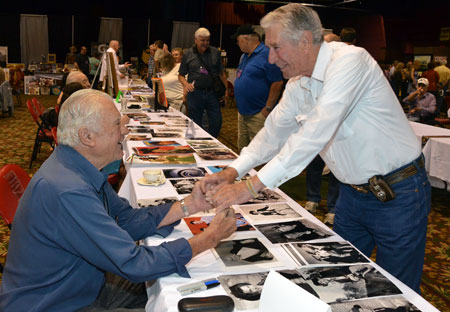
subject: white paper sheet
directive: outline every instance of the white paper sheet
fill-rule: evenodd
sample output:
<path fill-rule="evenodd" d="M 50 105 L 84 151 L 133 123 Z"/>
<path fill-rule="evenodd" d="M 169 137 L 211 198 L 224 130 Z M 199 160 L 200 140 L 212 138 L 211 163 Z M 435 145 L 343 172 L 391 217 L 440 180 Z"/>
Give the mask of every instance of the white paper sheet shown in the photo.
<path fill-rule="evenodd" d="M 287 279 L 275 271 L 271 270 L 265 282 L 261 296 L 259 306 L 259 312 L 268 312 L 279 311 L 288 312 L 292 311 L 315 312 L 331 312 L 331 307 L 327 304 Z"/>

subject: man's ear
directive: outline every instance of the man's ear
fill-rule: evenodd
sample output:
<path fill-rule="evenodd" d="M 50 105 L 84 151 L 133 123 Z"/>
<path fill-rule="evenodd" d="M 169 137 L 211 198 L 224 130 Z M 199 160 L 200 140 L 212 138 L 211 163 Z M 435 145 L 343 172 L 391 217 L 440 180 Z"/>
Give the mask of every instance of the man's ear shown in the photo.
<path fill-rule="evenodd" d="M 94 137 L 93 132 L 86 127 L 81 127 L 78 131 L 79 141 L 80 139 L 81 144 L 85 145 L 86 146 L 91 147 L 95 146 L 95 141 Z"/>
<path fill-rule="evenodd" d="M 311 32 L 309 31 L 304 31 L 302 36 L 300 40 L 300 44 L 303 45 L 303 49 L 306 51 L 309 51 L 311 48 L 313 44 L 313 37 Z"/>

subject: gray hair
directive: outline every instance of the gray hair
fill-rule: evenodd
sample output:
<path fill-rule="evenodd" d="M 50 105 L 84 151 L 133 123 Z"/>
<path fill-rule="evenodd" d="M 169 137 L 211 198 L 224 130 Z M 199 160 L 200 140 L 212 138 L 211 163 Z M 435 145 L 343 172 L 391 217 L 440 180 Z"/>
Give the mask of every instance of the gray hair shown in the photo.
<path fill-rule="evenodd" d="M 266 29 L 275 24 L 281 25 L 283 29 L 282 36 L 296 45 L 302 36 L 304 31 L 311 31 L 313 39 L 313 44 L 319 44 L 323 42 L 323 28 L 318 14 L 310 8 L 304 5 L 297 3 L 290 3 L 275 10 L 269 13 L 262 19 L 260 23 L 263 28 Z"/>
<path fill-rule="evenodd" d="M 83 89 L 72 94 L 64 103 L 59 114 L 58 119 L 57 139 L 59 143 L 73 147 L 77 146 L 80 142 L 78 132 L 80 128 L 85 127 L 95 132 L 100 131 L 102 114 L 101 113 L 101 99 L 112 101 L 111 97 L 105 93 L 91 89 Z"/>
<path fill-rule="evenodd" d="M 202 37 L 210 37 L 210 33 L 208 29 L 202 27 L 197 29 L 194 35 L 195 38 Z"/>
<path fill-rule="evenodd" d="M 69 73 L 66 80 L 66 84 L 69 84 L 75 82 L 81 83 L 82 80 L 81 75 L 86 76 L 81 71 L 75 70 Z"/>

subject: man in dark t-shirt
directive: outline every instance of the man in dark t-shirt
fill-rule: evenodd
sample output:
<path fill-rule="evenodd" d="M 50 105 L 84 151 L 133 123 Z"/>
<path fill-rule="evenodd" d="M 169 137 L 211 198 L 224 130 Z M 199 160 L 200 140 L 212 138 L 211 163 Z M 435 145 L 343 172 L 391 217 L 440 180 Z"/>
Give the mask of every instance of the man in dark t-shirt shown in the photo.
<path fill-rule="evenodd" d="M 89 64 L 89 58 L 87 55 L 87 48 L 84 46 L 82 46 L 80 52 L 80 53 L 75 56 L 75 63 L 74 63 L 76 68 L 81 71 L 88 77 L 89 77 L 89 71 L 90 73 Z"/>

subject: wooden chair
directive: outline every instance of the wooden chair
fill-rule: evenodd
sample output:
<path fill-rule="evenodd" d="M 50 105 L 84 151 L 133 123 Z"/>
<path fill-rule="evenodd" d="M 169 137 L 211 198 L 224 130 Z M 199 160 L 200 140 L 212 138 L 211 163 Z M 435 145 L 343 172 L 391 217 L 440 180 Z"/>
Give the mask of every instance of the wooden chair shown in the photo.
<path fill-rule="evenodd" d="M 14 164 L 7 164 L 0 169 L 0 214 L 9 228 L 11 229 L 13 220 L 20 200 L 30 180 L 29 175 L 20 167 Z M 3 272 L 3 267 L 0 263 L 0 272 Z"/>
<path fill-rule="evenodd" d="M 36 159 L 37 155 L 40 151 L 41 146 L 43 142 L 48 142 L 53 149 L 53 136 L 50 130 L 46 129 L 43 125 L 42 121 L 40 119 L 40 110 L 39 105 L 34 103 L 30 100 L 27 100 L 27 107 L 33 119 L 36 123 L 38 127 L 36 132 L 35 141 L 29 168 L 32 166 L 32 162 Z"/>

